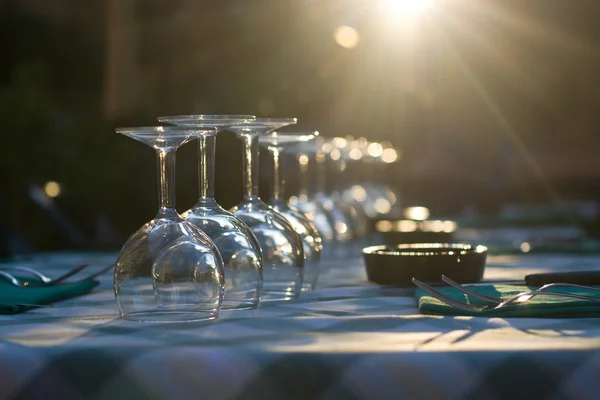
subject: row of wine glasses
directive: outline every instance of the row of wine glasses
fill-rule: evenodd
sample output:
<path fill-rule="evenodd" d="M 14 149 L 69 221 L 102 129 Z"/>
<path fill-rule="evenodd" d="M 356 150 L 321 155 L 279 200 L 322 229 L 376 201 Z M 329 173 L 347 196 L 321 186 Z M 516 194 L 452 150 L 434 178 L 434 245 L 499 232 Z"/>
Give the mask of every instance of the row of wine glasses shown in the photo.
<path fill-rule="evenodd" d="M 120 252 L 115 271 L 114 289 L 120 313 L 123 318 L 147 321 L 192 321 L 218 318 L 220 310 L 238 310 L 258 307 L 259 301 L 288 300 L 297 297 L 301 291 L 312 290 L 318 281 L 323 239 L 333 244 L 365 236 L 364 213 L 359 203 L 344 200 L 344 180 L 340 177 L 333 177 L 339 183 L 326 195 L 324 178 L 327 172 L 326 145 L 333 143 L 319 137 L 318 132 L 283 133 L 278 129 L 297 123 L 295 118 L 257 118 L 245 115 L 181 115 L 157 118 L 167 126 L 116 129 L 121 133 L 153 147 L 158 155 L 159 210 L 155 218 L 130 237 Z M 224 130 L 233 131 L 244 143 L 243 161 L 244 193 L 242 201 L 230 211 L 223 209 L 214 199 L 215 143 L 217 135 Z M 198 139 L 198 177 L 199 199 L 191 209 L 180 215 L 175 208 L 175 155 L 177 148 L 193 139 Z M 282 156 L 290 151 L 298 158 L 303 185 L 292 206 L 285 198 Z M 258 159 L 260 146 L 267 150 L 273 161 L 273 192 L 268 205 L 258 195 Z M 309 157 L 316 161 L 318 171 L 316 196 L 309 198 L 307 189 Z M 336 174 L 343 172 L 339 162 L 329 162 Z"/>
<path fill-rule="evenodd" d="M 318 132 L 304 132 L 279 134 L 277 131 L 268 135 L 264 135 L 259 138 L 259 143 L 270 152 L 273 163 L 273 189 L 269 205 L 275 210 L 285 216 L 302 239 L 303 250 L 305 259 L 303 290 L 311 290 L 315 288 L 317 282 L 322 249 L 322 240 L 320 232 L 307 215 L 289 204 L 284 195 L 285 176 L 282 170 L 283 165 L 281 157 L 286 149 L 297 143 L 309 142 L 317 137 Z"/>
<path fill-rule="evenodd" d="M 267 134 L 279 128 L 296 123 L 296 118 L 258 119 L 252 116 L 228 115 L 190 115 L 183 116 L 159 117 L 159 121 L 173 125 L 162 127 L 120 128 L 116 130 L 156 149 L 158 156 L 159 188 L 159 211 L 154 219 L 131 236 L 120 252 L 115 271 L 115 294 L 121 316 L 128 319 L 150 321 L 191 321 L 217 318 L 221 309 L 239 310 L 257 307 L 259 301 L 286 300 L 297 297 L 302 290 L 311 290 L 316 283 L 321 247 L 321 240 L 317 230 L 305 216 L 288 207 L 286 202 L 274 197 L 270 207 L 258 197 L 258 168 L 259 136 L 265 136 L 269 140 L 264 144 L 273 156 L 275 168 L 279 172 L 278 157 L 284 146 L 294 141 L 310 140 L 307 136 Z M 217 204 L 214 198 L 214 152 L 216 135 L 223 130 L 233 131 L 244 143 L 244 198 L 230 213 Z M 179 146 L 197 137 L 199 145 L 199 200 L 193 207 L 181 215 L 175 210 L 175 152 Z M 278 183 L 274 186 L 279 187 L 280 175 L 276 174 Z"/>
<path fill-rule="evenodd" d="M 374 142 L 369 142 L 363 138 L 356 140 L 349 136 L 345 138 L 337 137 L 329 139 L 319 138 L 312 142 L 305 142 L 294 146 L 299 174 L 300 189 L 298 194 L 290 197 L 290 203 L 311 218 L 326 243 L 326 255 L 338 258 L 347 255 L 356 255 L 358 250 L 364 246 L 372 231 L 371 222 L 399 211 L 399 195 L 384 181 L 386 174 L 386 166 L 397 159 L 397 154 L 390 144 Z M 380 157 L 385 155 L 385 160 Z"/>
<path fill-rule="evenodd" d="M 367 219 L 377 219 L 401 212 L 399 194 L 388 184 L 387 173 L 387 166 L 397 161 L 399 152 L 388 142 L 370 142 L 364 138 L 354 139 L 351 135 L 344 138 L 335 138 L 331 140 L 331 145 L 324 147 L 331 158 L 337 158 L 347 172 L 343 184 L 342 197 L 345 201 L 357 204 Z M 338 149 L 339 153 L 333 150 Z"/>

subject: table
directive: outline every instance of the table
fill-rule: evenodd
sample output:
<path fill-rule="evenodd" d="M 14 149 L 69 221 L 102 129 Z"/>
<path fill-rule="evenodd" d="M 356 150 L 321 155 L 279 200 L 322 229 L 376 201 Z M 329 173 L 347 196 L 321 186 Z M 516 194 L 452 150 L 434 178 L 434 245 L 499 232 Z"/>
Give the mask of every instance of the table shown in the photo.
<path fill-rule="evenodd" d="M 118 319 L 110 274 L 103 276 L 99 287 L 90 295 L 59 303 L 53 308 L 38 309 L 15 316 L 0 316 L 0 399 L 79 399 L 98 398 L 119 399 L 158 398 L 191 399 L 364 399 L 368 398 L 485 399 L 544 398 L 598 399 L 600 391 L 600 319 L 515 319 L 426 316 L 419 314 L 410 290 L 378 287 L 367 283 L 361 258 L 356 257 L 345 260 L 328 260 L 318 289 L 294 301 L 265 305 L 255 310 L 223 312 L 217 322 L 165 324 L 135 323 Z M 600 257 L 532 256 L 489 256 L 486 278 L 519 278 L 527 273 L 562 269 L 591 269 L 600 266 Z M 90 263 L 97 268 L 113 262 L 115 254 L 64 254 L 41 255 L 33 264 L 44 263 L 51 275 L 79 263 Z"/>

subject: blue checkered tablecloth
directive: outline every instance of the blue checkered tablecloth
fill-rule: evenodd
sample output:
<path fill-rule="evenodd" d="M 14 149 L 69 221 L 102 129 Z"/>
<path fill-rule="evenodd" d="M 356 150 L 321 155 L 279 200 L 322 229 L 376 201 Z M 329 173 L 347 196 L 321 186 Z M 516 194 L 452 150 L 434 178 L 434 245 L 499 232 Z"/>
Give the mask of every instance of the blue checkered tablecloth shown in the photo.
<path fill-rule="evenodd" d="M 427 316 L 419 314 L 410 290 L 385 288 L 367 284 L 361 258 L 326 261 L 318 289 L 294 301 L 262 305 L 256 310 L 223 312 L 219 321 L 183 324 L 154 324 L 129 322 L 118 319 L 110 274 L 101 277 L 101 285 L 87 296 L 57 303 L 56 307 L 32 310 L 24 314 L 0 316 L 0 399 L 262 399 L 365 399 L 369 398 L 410 399 L 562 399 L 597 399 L 600 392 L 600 319 L 517 319 Z M 486 273 L 488 279 L 518 279 L 530 272 L 600 268 L 600 257 L 524 256 L 490 256 Z M 91 263 L 90 271 L 113 262 L 115 254 L 51 254 L 20 264 L 42 268 L 49 275 L 57 274 L 79 263 Z"/>

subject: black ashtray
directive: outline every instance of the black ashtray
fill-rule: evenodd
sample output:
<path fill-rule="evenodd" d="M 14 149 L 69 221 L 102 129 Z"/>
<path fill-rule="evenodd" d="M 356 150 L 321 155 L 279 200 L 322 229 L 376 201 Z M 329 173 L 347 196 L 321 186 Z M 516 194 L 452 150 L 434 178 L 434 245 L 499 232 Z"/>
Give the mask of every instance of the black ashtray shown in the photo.
<path fill-rule="evenodd" d="M 374 246 L 363 249 L 363 253 L 368 279 L 373 282 L 383 285 L 405 286 L 412 287 L 412 277 L 416 278 L 424 282 L 441 282 L 441 275 L 446 275 L 455 281 L 461 283 L 472 283 L 479 282 L 483 276 L 488 248 L 484 246 L 474 246 L 467 244 L 428 243 L 417 243 L 415 244 L 404 244 L 393 246 Z"/>
<path fill-rule="evenodd" d="M 376 223 L 375 229 L 381 236 L 385 245 L 393 246 L 398 244 L 417 243 L 450 243 L 453 239 L 453 234 L 456 229 L 456 223 L 453 221 L 429 220 L 422 221 L 404 220 L 389 221 L 387 220 L 381 220 Z"/>

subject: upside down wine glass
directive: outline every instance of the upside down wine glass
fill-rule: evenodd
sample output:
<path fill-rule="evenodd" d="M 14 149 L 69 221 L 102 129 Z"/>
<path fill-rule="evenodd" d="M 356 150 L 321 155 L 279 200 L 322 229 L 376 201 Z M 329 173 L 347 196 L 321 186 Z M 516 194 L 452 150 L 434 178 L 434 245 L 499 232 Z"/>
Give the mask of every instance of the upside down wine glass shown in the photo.
<path fill-rule="evenodd" d="M 330 197 L 346 214 L 349 218 L 352 226 L 353 237 L 356 245 L 362 246 L 355 240 L 359 240 L 367 235 L 368 227 L 368 222 L 365 214 L 360 204 L 352 198 L 344 198 L 343 194 L 348 186 L 348 182 L 355 178 L 349 169 L 349 165 L 362 155 L 360 147 L 360 142 L 356 141 L 347 142 L 348 140 L 341 138 L 334 138 L 330 143 L 332 149 L 329 154 L 331 158 L 331 174 L 333 183 L 331 188 Z M 337 158 L 334 158 L 334 150 Z"/>
<path fill-rule="evenodd" d="M 114 275 L 114 290 L 121 318 L 142 321 L 167 322 L 181 322 L 205 320 L 217 318 L 221 307 L 224 288 L 223 261 L 213 242 L 198 228 L 181 217 L 175 209 L 175 154 L 178 147 L 199 135 L 209 133 L 215 130 L 193 130 L 174 127 L 143 127 L 139 128 L 117 128 L 116 131 L 152 147 L 156 150 L 158 158 L 159 210 L 154 219 L 146 224 L 130 237 L 123 247 L 118 257 Z"/>
<path fill-rule="evenodd" d="M 316 139 L 317 149 L 315 156 L 317 171 L 317 187 L 314 196 L 314 200 L 321 205 L 324 210 L 328 213 L 335 233 L 335 239 L 337 243 L 346 242 L 352 239 L 352 228 L 351 221 L 344 209 L 343 204 L 336 203 L 335 198 L 327 195 L 326 190 L 327 183 L 326 176 L 333 180 L 329 183 L 331 187 L 336 185 L 335 179 L 338 177 L 327 175 L 327 154 L 323 149 L 324 145 L 331 143 L 320 137 Z M 337 250 L 342 248 L 336 245 Z"/>
<path fill-rule="evenodd" d="M 295 118 L 261 118 L 254 121 L 230 127 L 244 142 L 244 197 L 241 203 L 233 209 L 234 215 L 246 223 L 251 229 L 258 241 L 262 250 L 263 260 L 263 289 L 261 301 L 288 300 L 298 296 L 302 289 L 304 262 L 303 246 L 301 238 L 284 216 L 263 202 L 258 195 L 259 149 L 258 136 L 297 122 Z"/>
<path fill-rule="evenodd" d="M 310 161 L 315 159 L 317 152 L 317 145 L 314 140 L 309 142 L 301 142 L 293 146 L 292 150 L 295 154 L 300 173 L 299 178 L 299 194 L 290 198 L 290 204 L 296 208 L 309 218 L 316 227 L 323 241 L 328 242 L 334 241 L 336 237 L 332 222 L 328 214 L 309 192 L 309 165 Z M 319 175 L 316 182 L 322 182 L 325 176 Z"/>
<path fill-rule="evenodd" d="M 301 142 L 306 142 L 315 138 L 319 132 L 295 133 L 283 133 L 273 132 L 259 137 L 259 143 L 268 150 L 272 157 L 273 163 L 273 187 L 272 194 L 269 204 L 272 208 L 284 215 L 302 239 L 305 262 L 304 267 L 304 278 L 302 290 L 307 291 L 314 289 L 316 285 L 319 273 L 319 266 L 322 248 L 322 240 L 317 229 L 307 216 L 295 208 L 289 205 L 284 196 L 285 187 L 285 179 L 282 170 L 281 156 L 287 146 Z"/>
<path fill-rule="evenodd" d="M 225 290 L 222 306 L 222 310 L 239 310 L 257 307 L 262 289 L 262 257 L 259 243 L 248 226 L 240 220 L 217 204 L 214 197 L 214 182 L 215 166 L 214 162 L 215 146 L 217 132 L 199 136 L 199 156 L 198 175 L 199 199 L 194 206 L 183 214 L 187 220 L 199 228 L 211 238 L 220 252 L 224 262 Z M 202 129 L 208 127 L 224 130 L 238 124 L 254 120 L 255 116 L 233 115 L 188 115 L 184 116 L 158 117 L 159 121 L 195 129 Z"/>
<path fill-rule="evenodd" d="M 386 167 L 389 162 L 394 162 L 397 157 L 397 153 L 389 143 L 368 142 L 364 137 L 350 142 L 346 148 L 349 156 L 348 167 L 353 173 L 349 174 L 353 181 L 348 183 L 346 189 L 342 195 L 345 202 L 358 204 L 363 213 L 365 218 L 376 219 L 384 217 L 389 218 L 389 214 L 397 211 L 399 207 L 399 195 L 387 185 L 387 179 Z M 382 155 L 387 161 L 382 160 Z"/>

